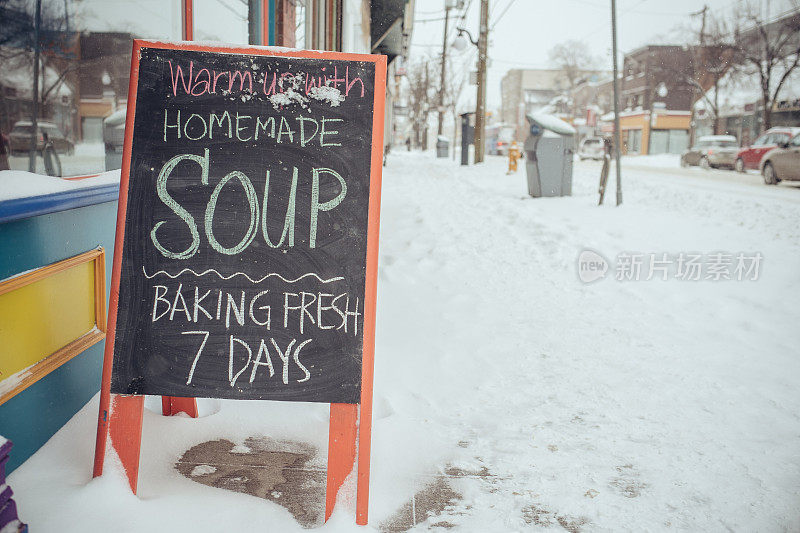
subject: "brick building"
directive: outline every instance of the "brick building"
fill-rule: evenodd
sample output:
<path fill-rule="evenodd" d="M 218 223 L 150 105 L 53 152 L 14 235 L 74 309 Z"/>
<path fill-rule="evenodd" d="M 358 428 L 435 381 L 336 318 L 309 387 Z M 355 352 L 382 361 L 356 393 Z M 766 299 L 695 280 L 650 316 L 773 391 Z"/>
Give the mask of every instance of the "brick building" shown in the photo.
<path fill-rule="evenodd" d="M 691 111 L 694 95 L 690 80 L 693 75 L 692 53 L 687 47 L 672 45 L 648 45 L 625 55 L 620 84 L 620 123 L 624 153 L 639 154 L 680 153 L 688 147 L 691 122 Z"/>

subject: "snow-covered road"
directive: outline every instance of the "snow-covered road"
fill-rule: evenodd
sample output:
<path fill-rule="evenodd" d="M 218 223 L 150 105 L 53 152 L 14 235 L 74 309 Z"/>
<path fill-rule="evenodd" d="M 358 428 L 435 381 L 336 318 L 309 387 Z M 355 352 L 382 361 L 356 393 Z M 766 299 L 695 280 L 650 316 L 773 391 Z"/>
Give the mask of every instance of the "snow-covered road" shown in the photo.
<path fill-rule="evenodd" d="M 527 196 L 523 171 L 507 177 L 501 157 L 467 168 L 425 154 L 396 152 L 389 155 L 383 184 L 370 522 L 376 529 L 441 473 L 460 496 L 443 513 L 417 525 L 419 531 L 454 525 L 457 532 L 512 532 L 548 527 L 578 531 L 652 531 L 669 529 L 699 531 L 779 531 L 800 529 L 800 409 L 797 308 L 800 297 L 800 189 L 790 185 L 764 187 L 757 175 L 623 165 L 625 204 L 616 209 L 612 184 L 604 207 L 596 207 L 599 163 L 576 163 L 574 197 L 534 199 Z M 112 476 L 89 482 L 96 403 L 90 404 L 43 449 L 10 477 L 23 517 L 37 531 L 159 530 L 165 524 L 178 531 L 256 531 L 268 522 L 274 531 L 302 530 L 278 504 L 193 483 L 171 467 L 183 451 L 205 439 L 222 437 L 237 442 L 255 434 L 302 440 L 320 449 L 324 460 L 328 408 L 319 405 L 205 401 L 201 406 L 209 415 L 197 421 L 146 414 L 139 499 L 127 495 L 123 480 Z M 614 280 L 620 254 L 681 254 L 762 254 L 758 280 L 650 280 L 644 267 L 640 281 Z M 586 285 L 577 278 L 578 254 L 591 248 L 612 263 L 605 279 Z M 322 531 L 354 531 L 347 491 L 335 517 Z"/>

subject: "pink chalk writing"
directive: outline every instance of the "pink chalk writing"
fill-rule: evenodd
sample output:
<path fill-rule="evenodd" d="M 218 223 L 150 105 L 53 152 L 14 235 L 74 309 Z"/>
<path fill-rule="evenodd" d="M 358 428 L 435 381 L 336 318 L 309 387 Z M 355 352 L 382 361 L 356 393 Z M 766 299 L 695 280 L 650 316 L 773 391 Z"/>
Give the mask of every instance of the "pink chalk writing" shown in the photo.
<path fill-rule="evenodd" d="M 252 72 L 245 70 L 235 70 L 219 71 L 200 66 L 189 60 L 188 68 L 169 60 L 169 65 L 173 97 L 180 93 L 191 96 L 200 96 L 206 94 L 228 94 L 237 91 L 243 93 L 253 93 L 254 77 Z M 307 95 L 315 88 L 328 86 L 341 90 L 344 97 L 352 95 L 361 98 L 365 97 L 365 86 L 361 77 L 353 74 L 347 65 L 342 74 L 335 65 L 331 74 L 324 66 L 316 73 L 302 71 L 298 72 L 275 71 L 271 72 L 256 72 L 256 76 L 260 75 L 261 91 L 266 96 L 287 92 L 287 90 L 302 91 Z"/>

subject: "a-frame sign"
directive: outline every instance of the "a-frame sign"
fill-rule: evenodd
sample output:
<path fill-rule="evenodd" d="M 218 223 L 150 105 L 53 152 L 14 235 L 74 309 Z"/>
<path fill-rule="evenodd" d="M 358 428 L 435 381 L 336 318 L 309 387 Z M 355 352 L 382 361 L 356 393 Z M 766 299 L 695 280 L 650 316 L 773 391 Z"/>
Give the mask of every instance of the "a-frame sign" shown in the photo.
<path fill-rule="evenodd" d="M 135 40 L 133 50 L 110 301 L 94 469 L 94 476 L 101 475 L 107 446 L 117 452 L 134 493 L 137 488 L 144 394 L 159 395 L 173 399 L 201 397 L 325 402 L 330 404 L 326 520 L 331 514 L 338 490 L 357 462 L 357 524 L 367 523 L 380 194 L 386 66 L 385 56 L 247 47 L 231 47 Z"/>

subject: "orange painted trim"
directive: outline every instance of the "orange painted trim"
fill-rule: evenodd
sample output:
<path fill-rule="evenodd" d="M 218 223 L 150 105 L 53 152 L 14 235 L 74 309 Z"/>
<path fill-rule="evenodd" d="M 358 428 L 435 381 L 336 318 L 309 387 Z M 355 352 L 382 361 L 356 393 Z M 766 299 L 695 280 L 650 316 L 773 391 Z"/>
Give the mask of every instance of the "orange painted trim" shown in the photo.
<path fill-rule="evenodd" d="M 135 39 L 134 44 L 141 48 L 166 49 L 196 51 L 206 51 L 222 53 L 267 56 L 290 57 L 316 59 L 323 59 L 357 61 L 373 63 L 386 63 L 386 57 L 372 54 L 360 54 L 328 51 L 306 50 L 289 50 L 282 48 L 263 46 L 211 46 L 188 42 L 179 43 L 149 40 Z"/>
<path fill-rule="evenodd" d="M 346 478 L 352 471 L 355 463 L 358 415 L 358 404 L 330 404 L 330 416 L 327 473 L 326 494 L 326 502 L 324 519 L 327 523 L 333 511 L 339 491 Z"/>
<path fill-rule="evenodd" d="M 105 254 L 103 248 L 98 248 L 0 282 L 0 295 L 4 294 L 52 276 L 84 263 L 93 262 L 95 279 L 94 288 L 95 318 L 95 326 L 80 337 L 62 347 L 30 367 L 27 374 L 17 386 L 0 396 L 0 406 L 84 351 L 105 338 L 106 334 L 105 305 Z"/>
<path fill-rule="evenodd" d="M 15 387 L 0 397 L 0 406 L 6 402 L 78 355 L 105 338 L 105 333 L 95 328 L 86 333 L 82 336 L 66 345 L 31 367 L 24 379 Z"/>
<path fill-rule="evenodd" d="M 94 261 L 104 256 L 104 252 L 102 248 L 97 248 L 37 269 L 9 278 L 0 282 L 0 295 L 4 294 L 52 276 L 65 271 L 75 266 Z"/>
<path fill-rule="evenodd" d="M 100 254 L 94 259 L 95 293 L 95 318 L 97 329 L 105 334 L 107 330 L 106 325 L 107 318 L 106 309 L 106 276 L 105 253 L 103 248 L 99 249 Z"/>
<path fill-rule="evenodd" d="M 91 174 L 93 175 L 88 175 L 69 177 L 61 178 L 68 181 L 77 181 L 86 179 L 91 178 L 97 177 L 101 174 Z"/>
<path fill-rule="evenodd" d="M 188 41 L 193 40 L 193 0 L 182 0 L 182 34 L 183 40 Z"/>
<path fill-rule="evenodd" d="M 111 284 L 105 349 L 101 382 L 101 389 L 93 473 L 93 478 L 102 475 L 110 421 L 109 413 L 111 396 L 110 389 L 118 305 L 125 223 L 127 208 L 128 190 L 133 134 L 133 127 L 125 129 L 123 149 L 123 158 L 120 179 L 120 188 Z M 140 53 L 141 46 L 140 41 L 134 40 L 133 45 L 127 109 L 126 124 L 133 124 L 135 115 Z"/>
<path fill-rule="evenodd" d="M 361 407 L 360 414 L 357 486 L 356 521 L 357 525 L 366 525 L 368 520 L 372 411 L 374 370 L 375 327 L 377 300 L 377 284 L 380 208 L 382 173 L 387 57 L 379 54 L 375 67 L 375 77 L 370 188 L 369 215 L 369 222 L 367 238 L 366 279 L 364 310 L 364 330 L 362 372 Z"/>

